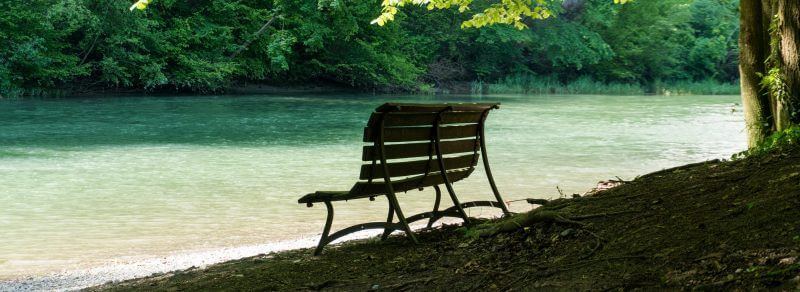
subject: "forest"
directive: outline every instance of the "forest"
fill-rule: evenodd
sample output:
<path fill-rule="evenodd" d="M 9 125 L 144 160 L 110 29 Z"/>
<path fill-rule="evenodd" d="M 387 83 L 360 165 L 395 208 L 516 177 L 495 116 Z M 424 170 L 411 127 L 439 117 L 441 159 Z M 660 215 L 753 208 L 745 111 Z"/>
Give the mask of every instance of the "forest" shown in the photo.
<path fill-rule="evenodd" d="M 380 1 L 345 0 L 285 1 L 240 0 L 154 1 L 153 8 L 135 13 L 129 11 L 130 0 L 35 0 L 27 1 L 3 1 L 0 6 L 0 93 L 4 97 L 94 92 L 179 92 L 214 93 L 251 84 L 278 86 L 323 86 L 373 92 L 462 92 L 483 93 L 738 94 L 738 0 L 689 0 L 637 1 L 621 6 L 605 0 L 566 0 L 550 8 L 556 16 L 543 20 L 526 19 L 527 28 L 519 29 L 509 25 L 496 25 L 479 28 L 460 28 L 468 16 L 454 9 L 429 11 L 424 7 L 410 7 L 399 12 L 396 20 L 383 26 L 369 24 L 381 12 Z M 487 3 L 473 3 L 478 8 Z"/>

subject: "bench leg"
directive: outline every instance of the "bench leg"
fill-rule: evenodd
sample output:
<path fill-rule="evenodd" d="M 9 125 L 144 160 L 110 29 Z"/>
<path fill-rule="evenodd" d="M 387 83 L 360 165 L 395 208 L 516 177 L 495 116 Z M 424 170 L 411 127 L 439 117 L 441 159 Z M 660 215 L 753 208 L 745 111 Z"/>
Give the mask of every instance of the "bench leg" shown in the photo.
<path fill-rule="evenodd" d="M 435 194 L 436 196 L 434 206 L 432 213 L 432 215 L 427 225 L 427 228 L 431 228 L 434 222 L 438 215 L 438 210 L 440 205 L 441 197 L 441 191 L 438 185 L 434 185 Z"/>
<path fill-rule="evenodd" d="M 320 255 L 322 251 L 324 246 L 328 243 L 328 238 L 330 231 L 334 214 L 334 210 L 331 201 L 324 201 L 327 209 L 327 218 L 325 226 L 319 242 L 317 247 L 315 250 L 314 255 L 316 256 Z"/>
<path fill-rule="evenodd" d="M 497 202 L 506 217 L 511 215 L 511 213 L 508 209 L 495 183 L 489 163 L 488 156 L 486 148 L 485 139 L 485 132 L 484 123 L 482 120 L 479 127 L 480 128 L 480 132 L 479 136 L 480 140 L 480 147 L 482 154 L 482 159 L 487 178 L 489 182 L 491 188 Z M 488 110 L 484 115 L 484 120 L 488 112 Z"/>
<path fill-rule="evenodd" d="M 386 224 L 391 224 L 393 220 L 394 216 L 394 205 L 393 205 L 390 200 L 389 205 L 388 217 L 386 221 L 388 223 Z M 381 237 L 382 241 L 387 239 L 388 237 L 394 230 L 387 227 L 384 231 Z"/>
<path fill-rule="evenodd" d="M 508 209 L 495 184 L 493 178 L 490 177 L 490 186 L 492 187 L 493 193 L 498 204 L 500 209 L 502 210 L 504 218 L 505 217 L 507 217 L 511 215 L 511 213 Z"/>
<path fill-rule="evenodd" d="M 461 215 L 462 219 L 464 220 L 464 224 L 469 224 L 470 221 L 466 213 L 462 207 L 460 202 L 457 197 L 453 189 L 451 184 L 447 181 L 445 181 L 445 185 L 447 189 L 455 208 Z"/>
<path fill-rule="evenodd" d="M 390 202 L 390 204 L 394 205 L 394 209 L 397 216 L 400 224 L 411 239 L 415 243 L 419 243 L 412 231 L 406 220 L 405 216 L 403 214 L 396 197 L 395 193 L 390 193 L 386 195 Z"/>

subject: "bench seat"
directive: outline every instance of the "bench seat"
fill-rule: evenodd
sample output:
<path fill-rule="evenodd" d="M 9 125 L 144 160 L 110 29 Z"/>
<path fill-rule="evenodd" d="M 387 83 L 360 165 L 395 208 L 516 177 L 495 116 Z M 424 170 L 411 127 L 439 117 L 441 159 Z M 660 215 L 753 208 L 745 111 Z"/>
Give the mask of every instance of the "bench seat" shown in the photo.
<path fill-rule="evenodd" d="M 386 194 L 386 184 L 382 181 L 362 182 L 358 182 L 352 187 L 350 191 L 319 191 L 305 195 L 298 200 L 298 203 L 303 204 L 322 202 L 330 202 L 381 196 Z M 411 190 L 442 184 L 444 181 L 440 172 L 436 171 L 425 175 L 411 177 L 400 180 L 393 181 L 392 185 L 395 192 L 405 192 Z M 447 174 L 450 179 L 456 181 L 463 179 L 470 175 L 473 170 L 473 168 L 448 171 Z"/>

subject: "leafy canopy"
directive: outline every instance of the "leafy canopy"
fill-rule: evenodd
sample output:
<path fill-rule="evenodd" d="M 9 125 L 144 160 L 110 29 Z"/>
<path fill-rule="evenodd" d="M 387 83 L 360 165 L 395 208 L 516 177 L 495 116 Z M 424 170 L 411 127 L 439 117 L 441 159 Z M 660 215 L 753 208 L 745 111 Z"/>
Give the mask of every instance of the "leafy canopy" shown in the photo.
<path fill-rule="evenodd" d="M 553 10 L 551 6 L 557 0 L 500 0 L 500 2 L 491 4 L 481 12 L 472 15 L 470 19 L 464 21 L 461 25 L 462 28 L 478 28 L 489 25 L 496 24 L 507 24 L 512 25 L 518 29 L 526 28 L 528 26 L 522 21 L 526 18 L 537 19 L 546 19 L 550 17 L 554 14 Z M 387 23 L 393 21 L 400 8 L 406 5 L 410 5 L 425 6 L 428 10 L 441 9 L 449 9 L 453 7 L 457 7 L 459 12 L 463 13 L 471 9 L 474 0 L 383 0 L 381 14 L 370 23 L 383 26 Z M 143 11 L 152 1 L 150 0 L 139 0 L 131 6 L 130 10 L 138 9 Z M 612 0 L 616 4 L 624 4 L 635 0 Z"/>
<path fill-rule="evenodd" d="M 557 1 L 551 0 L 500 0 L 500 2 L 491 4 L 481 12 L 472 15 L 472 17 L 461 24 L 461 28 L 477 28 L 493 24 L 508 24 L 512 25 L 518 29 L 522 29 L 528 27 L 523 22 L 524 18 L 539 19 L 547 19 L 553 15 L 553 9 L 550 5 Z M 473 0 L 383 0 L 382 5 L 382 13 L 372 23 L 382 26 L 387 23 L 393 20 L 399 9 L 398 8 L 407 5 L 412 5 L 425 6 L 428 10 L 439 9 L 448 9 L 452 7 L 457 7 L 459 12 L 463 13 L 471 9 L 473 5 Z M 633 1 L 634 0 L 614 0 L 614 3 L 621 4 Z"/>

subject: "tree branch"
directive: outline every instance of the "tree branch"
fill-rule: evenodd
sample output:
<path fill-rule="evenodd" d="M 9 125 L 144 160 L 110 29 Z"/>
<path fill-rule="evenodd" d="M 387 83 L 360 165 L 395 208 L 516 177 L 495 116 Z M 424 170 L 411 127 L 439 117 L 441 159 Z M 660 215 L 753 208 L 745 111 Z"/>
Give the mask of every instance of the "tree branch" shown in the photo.
<path fill-rule="evenodd" d="M 231 54 L 229 58 L 232 59 L 234 58 L 242 52 L 256 39 L 262 34 L 264 33 L 269 26 L 276 18 L 280 16 L 281 15 L 273 15 L 258 31 L 251 36 L 249 40 L 244 43 L 241 47 L 232 54 Z"/>

